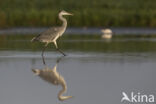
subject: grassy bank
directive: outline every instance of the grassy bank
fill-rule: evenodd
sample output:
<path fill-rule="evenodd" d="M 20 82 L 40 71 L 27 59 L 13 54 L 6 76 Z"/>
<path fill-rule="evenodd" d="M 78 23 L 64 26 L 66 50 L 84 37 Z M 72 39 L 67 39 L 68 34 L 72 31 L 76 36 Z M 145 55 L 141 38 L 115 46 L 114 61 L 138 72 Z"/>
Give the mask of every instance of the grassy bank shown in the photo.
<path fill-rule="evenodd" d="M 0 0 L 0 28 L 24 26 L 34 27 L 39 26 L 37 27 L 46 26 L 51 26 L 60 24 L 60 22 L 57 18 L 57 13 L 61 10 L 63 9 L 70 12 L 74 13 L 74 17 L 67 17 L 68 20 L 69 18 L 69 24 L 70 26 L 74 26 L 81 27 L 79 26 L 96 27 L 94 26 L 102 27 L 108 27 L 112 26 L 116 27 L 120 27 L 124 26 L 129 27 L 133 26 L 138 27 L 156 27 L 156 0 L 67 0 L 54 0 Z"/>
<path fill-rule="evenodd" d="M 89 36 L 91 35 L 84 35 L 82 38 L 82 35 L 68 35 L 64 36 L 58 40 L 58 45 L 60 48 L 61 49 L 66 52 L 67 51 L 87 52 L 113 53 L 128 53 L 132 52 L 137 53 L 141 52 L 142 53 L 151 52 L 149 53 L 154 53 L 156 52 L 156 48 L 152 48 L 156 46 L 156 41 L 149 41 L 150 39 L 154 39 L 156 38 L 155 35 L 151 36 L 152 37 L 133 36 L 116 36 L 110 41 L 102 40 L 100 36 L 95 35 Z M 33 36 L 31 35 L 0 35 L 0 43 L 1 41 L 0 47 L 0 51 L 10 50 L 25 51 L 41 51 L 45 44 L 38 42 L 31 43 L 30 40 L 31 40 Z M 46 50 L 47 51 L 55 51 L 55 47 L 53 43 L 49 44 Z M 135 40 L 131 40 L 125 41 L 127 39 L 136 39 L 136 42 Z M 138 40 L 146 39 L 143 41 L 138 41 Z M 23 45 L 24 43 L 24 47 Z M 87 40 L 89 41 L 86 41 Z"/>

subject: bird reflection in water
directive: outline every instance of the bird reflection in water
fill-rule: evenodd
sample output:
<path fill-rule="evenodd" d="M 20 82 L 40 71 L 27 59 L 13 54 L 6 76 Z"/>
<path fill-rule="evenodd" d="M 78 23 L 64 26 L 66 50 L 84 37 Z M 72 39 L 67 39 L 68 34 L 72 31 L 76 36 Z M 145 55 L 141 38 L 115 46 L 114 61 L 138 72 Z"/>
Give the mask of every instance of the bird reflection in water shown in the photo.
<path fill-rule="evenodd" d="M 40 70 L 41 69 L 32 69 L 32 70 L 35 74 L 36 75 L 37 75 L 44 80 L 54 85 L 61 85 L 62 87 L 63 88 L 59 91 L 58 95 L 58 99 L 61 101 L 67 100 L 68 99 L 73 97 L 71 96 L 63 96 L 63 94 L 67 91 L 67 87 L 65 79 L 64 80 L 63 76 L 60 75 L 57 70 L 57 65 L 60 59 L 58 59 L 56 64 L 53 69 L 50 68 L 46 66 L 46 67 Z"/>

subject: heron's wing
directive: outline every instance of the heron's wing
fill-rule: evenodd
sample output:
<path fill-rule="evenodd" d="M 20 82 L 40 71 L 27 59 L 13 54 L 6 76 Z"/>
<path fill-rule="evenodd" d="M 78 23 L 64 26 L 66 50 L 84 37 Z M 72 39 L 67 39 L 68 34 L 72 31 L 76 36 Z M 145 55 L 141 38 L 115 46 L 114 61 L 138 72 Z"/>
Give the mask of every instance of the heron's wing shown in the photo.
<path fill-rule="evenodd" d="M 53 27 L 51 28 L 50 28 L 47 30 L 41 33 L 37 36 L 36 35 L 35 40 L 43 41 L 47 41 L 52 40 L 57 36 L 58 36 L 58 35 L 60 28 L 58 27 Z"/>

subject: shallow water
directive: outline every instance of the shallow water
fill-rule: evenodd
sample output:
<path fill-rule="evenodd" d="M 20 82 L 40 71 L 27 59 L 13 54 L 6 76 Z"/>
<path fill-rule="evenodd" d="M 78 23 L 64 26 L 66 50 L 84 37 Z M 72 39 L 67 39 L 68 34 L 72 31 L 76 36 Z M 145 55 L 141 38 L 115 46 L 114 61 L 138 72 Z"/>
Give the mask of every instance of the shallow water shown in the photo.
<path fill-rule="evenodd" d="M 110 28 L 113 32 L 114 33 L 117 35 L 123 34 L 124 35 L 130 34 L 133 35 L 151 34 L 156 34 L 156 28 L 141 28 L 133 27 L 135 28 L 130 27 L 128 28 L 122 27 L 120 28 Z M 49 29 L 47 27 L 37 28 L 31 28 L 17 27 L 19 28 L 14 28 L 4 29 L 0 30 L 0 34 L 35 34 L 42 33 L 40 32 L 47 30 L 45 29 Z M 90 28 L 85 27 L 83 28 L 78 28 L 68 27 L 66 31 L 65 30 L 65 34 L 73 34 L 78 35 L 76 34 L 80 35 L 79 34 L 87 35 L 87 34 L 91 35 L 96 34 L 100 35 L 101 34 L 101 30 L 104 28 L 94 28 L 96 27 Z"/>
<path fill-rule="evenodd" d="M 19 38 L 12 41 L 4 40 L 3 41 L 0 47 L 0 100 L 1 104 L 56 104 L 60 103 L 67 104 L 97 104 L 95 103 L 104 104 L 121 104 L 122 94 L 124 92 L 130 96 L 130 92 L 145 94 L 152 94 L 156 97 L 156 81 L 155 83 L 156 75 L 155 77 L 156 69 L 156 60 L 155 47 L 156 43 L 155 38 L 145 38 L 139 39 L 135 37 L 131 38 L 115 38 L 111 40 L 107 41 L 97 38 L 92 39 L 88 38 L 84 39 L 80 38 L 80 39 L 71 40 L 65 39 L 61 40 L 60 46 L 68 56 L 62 58 L 58 64 L 58 72 L 65 78 L 68 87 L 67 91 L 64 95 L 74 96 L 74 97 L 63 102 L 58 102 L 57 95 L 61 88 L 60 86 L 55 86 L 44 81 L 32 72 L 32 68 L 36 68 L 41 69 L 45 67 L 42 63 L 41 52 L 42 44 L 34 43 L 29 44 L 29 40 L 22 40 Z M 51 68 L 55 66 L 57 59 L 61 57 L 61 54 L 51 49 L 53 47 L 49 47 L 45 53 L 45 58 L 47 66 Z M 23 43 L 25 45 L 22 47 Z M 126 104 L 129 102 L 125 102 Z"/>

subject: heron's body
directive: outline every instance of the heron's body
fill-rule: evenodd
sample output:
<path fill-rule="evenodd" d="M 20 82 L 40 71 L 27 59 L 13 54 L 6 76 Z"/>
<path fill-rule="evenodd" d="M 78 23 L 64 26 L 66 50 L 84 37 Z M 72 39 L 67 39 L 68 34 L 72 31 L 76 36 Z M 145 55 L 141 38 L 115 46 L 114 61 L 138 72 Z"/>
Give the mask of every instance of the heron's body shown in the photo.
<path fill-rule="evenodd" d="M 67 27 L 53 27 L 51 28 L 50 28 L 37 36 L 34 38 L 33 37 L 33 41 L 38 41 L 46 43 L 55 42 L 61 35 L 62 37 L 62 35 L 64 32 L 66 28 Z"/>
<path fill-rule="evenodd" d="M 65 11 L 61 11 L 58 16 L 61 21 L 63 22 L 62 26 L 58 27 L 52 27 L 45 31 L 40 34 L 32 39 L 31 41 L 33 42 L 34 41 L 39 41 L 45 43 L 46 43 L 45 46 L 45 47 L 42 52 L 42 57 L 44 65 L 45 64 L 44 57 L 43 59 L 43 54 L 45 49 L 49 43 L 53 42 L 57 50 L 65 56 L 65 55 L 58 47 L 57 42 L 56 42 L 59 37 L 62 36 L 66 29 L 67 25 L 67 20 L 62 16 L 65 15 L 72 15 L 72 14 Z"/>
<path fill-rule="evenodd" d="M 61 85 L 62 86 L 62 90 L 58 93 L 58 98 L 61 102 L 62 101 L 73 97 L 71 96 L 63 96 L 62 94 L 66 92 L 67 88 L 67 87 L 66 83 L 64 79 L 57 71 L 57 63 L 53 69 L 51 69 L 47 67 L 41 70 L 37 69 L 32 69 L 32 70 L 35 74 L 39 76 L 44 80 L 54 85 Z"/>

